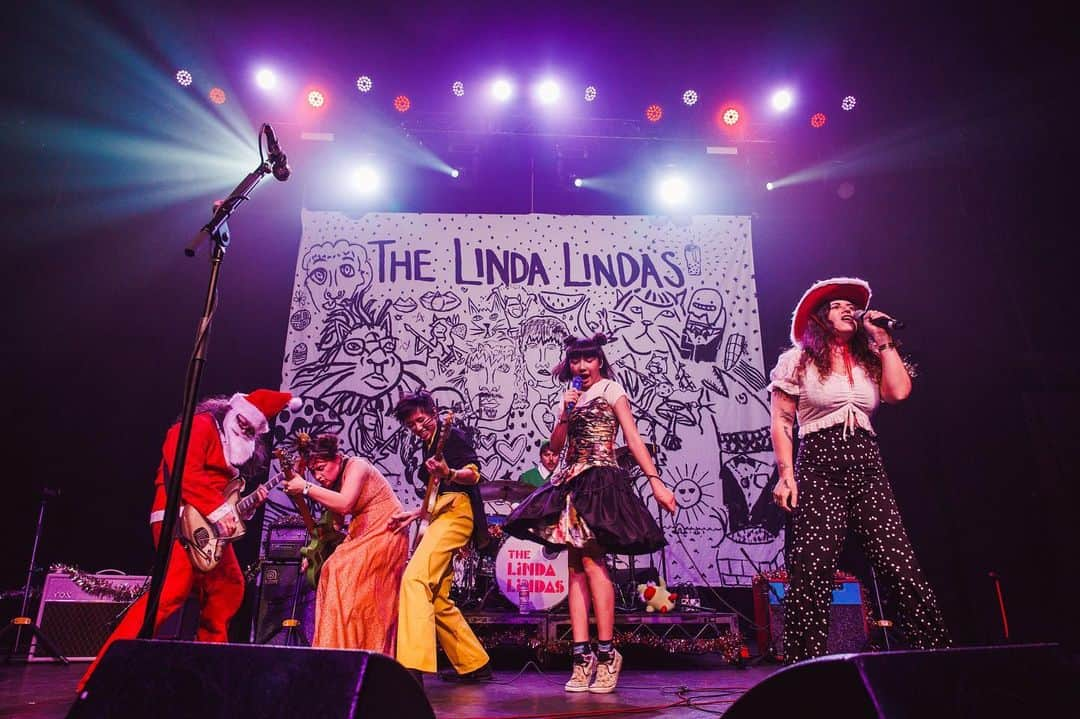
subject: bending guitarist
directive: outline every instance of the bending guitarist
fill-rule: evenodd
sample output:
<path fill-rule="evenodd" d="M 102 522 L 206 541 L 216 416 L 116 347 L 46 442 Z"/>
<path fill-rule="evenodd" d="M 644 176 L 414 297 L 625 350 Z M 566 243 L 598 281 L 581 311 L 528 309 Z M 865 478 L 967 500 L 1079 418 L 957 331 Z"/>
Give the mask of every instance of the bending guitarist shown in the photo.
<path fill-rule="evenodd" d="M 288 480 L 284 491 L 293 496 L 305 496 L 326 508 L 324 515 L 350 516 L 348 536 L 322 564 L 316 596 L 314 647 L 370 650 L 394 656 L 398 613 L 398 591 L 408 552 L 407 538 L 401 533 L 389 531 L 387 524 L 391 517 L 403 510 L 388 481 L 376 467 L 365 459 L 342 453 L 337 435 L 321 434 L 299 451 L 316 482 L 312 484 L 297 476 Z"/>
<path fill-rule="evenodd" d="M 472 541 L 479 549 L 488 542 L 485 517 L 477 484 L 480 479 L 479 463 L 475 451 L 461 430 L 452 426 L 444 438 L 432 396 L 424 391 L 402 397 L 394 409 L 395 417 L 422 441 L 424 462 L 418 473 L 425 485 L 434 480 L 441 482 L 429 524 L 407 565 L 400 589 L 397 658 L 422 683 L 422 672 L 436 672 L 436 638 L 455 669 L 441 677 L 446 680 L 472 682 L 491 679 L 488 655 L 456 606 L 449 598 L 452 579 L 452 557 L 455 551 Z M 421 515 L 419 510 L 392 515 L 388 527 L 402 533 Z M 436 449 L 442 446 L 442 459 L 436 457 Z"/>
<path fill-rule="evenodd" d="M 269 448 L 261 439 L 269 431 L 269 421 L 291 401 L 290 393 L 259 389 L 247 394 L 237 393 L 230 398 L 212 397 L 204 399 L 196 408 L 182 483 L 183 512 L 193 507 L 211 523 L 219 536 L 231 536 L 242 524 L 225 495 L 226 486 L 239 475 L 250 479 L 266 469 Z M 161 594 L 156 626 L 182 606 L 194 589 L 201 604 L 197 641 L 226 642 L 229 621 L 242 604 L 245 584 L 243 575 L 231 544 L 225 548 L 220 562 L 208 572 L 199 572 L 192 565 L 178 540 L 172 551 Z M 166 499 L 165 492 L 167 465 L 173 461 L 179 434 L 179 422 L 168 430 L 163 446 L 150 520 L 154 544 L 158 544 Z M 78 684 L 80 693 L 111 641 L 136 637 L 143 622 L 146 595 L 132 605 Z M 266 489 L 260 487 L 255 491 L 261 493 L 260 502 L 265 498 Z"/>

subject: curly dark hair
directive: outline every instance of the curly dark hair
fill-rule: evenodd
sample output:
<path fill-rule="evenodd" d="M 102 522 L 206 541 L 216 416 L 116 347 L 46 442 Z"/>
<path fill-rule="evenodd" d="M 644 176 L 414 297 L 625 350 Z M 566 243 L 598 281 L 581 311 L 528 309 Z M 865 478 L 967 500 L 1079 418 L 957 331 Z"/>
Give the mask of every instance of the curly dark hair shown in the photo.
<path fill-rule="evenodd" d="M 605 378 L 610 378 L 610 365 L 601 347 L 608 342 L 604 333 L 598 333 L 589 338 L 579 338 L 569 335 L 564 341 L 564 357 L 552 370 L 552 375 L 562 382 L 569 382 L 572 377 L 570 366 L 573 360 L 582 358 L 587 359 L 595 357 L 600 359 L 600 375 Z"/>
<path fill-rule="evenodd" d="M 802 350 L 798 368 L 800 374 L 804 371 L 807 364 L 812 362 L 823 382 L 832 372 L 832 360 L 831 356 L 832 332 L 828 320 L 828 316 L 831 300 L 826 300 L 814 310 L 800 339 Z M 848 348 L 854 361 L 862 367 L 876 384 L 881 380 L 881 360 L 871 349 L 868 335 L 859 322 L 859 328 L 848 342 Z"/>

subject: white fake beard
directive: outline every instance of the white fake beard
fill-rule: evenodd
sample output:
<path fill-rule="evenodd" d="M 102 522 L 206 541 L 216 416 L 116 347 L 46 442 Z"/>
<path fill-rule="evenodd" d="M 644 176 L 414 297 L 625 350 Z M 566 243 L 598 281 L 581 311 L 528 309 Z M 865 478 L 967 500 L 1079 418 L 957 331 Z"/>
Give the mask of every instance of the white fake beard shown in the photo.
<path fill-rule="evenodd" d="M 229 464 L 238 469 L 251 459 L 255 451 L 255 440 L 246 437 L 240 427 L 237 417 L 237 410 L 231 409 L 226 415 L 222 423 L 222 437 L 224 454 Z"/>

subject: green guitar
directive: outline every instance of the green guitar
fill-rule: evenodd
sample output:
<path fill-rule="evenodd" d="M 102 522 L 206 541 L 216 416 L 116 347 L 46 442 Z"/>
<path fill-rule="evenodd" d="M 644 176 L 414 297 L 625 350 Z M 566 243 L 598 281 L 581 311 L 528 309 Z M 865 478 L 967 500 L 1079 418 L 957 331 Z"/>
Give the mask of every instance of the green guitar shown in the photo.
<path fill-rule="evenodd" d="M 313 517 L 310 507 L 303 497 L 289 495 L 304 522 L 310 538 L 308 543 L 300 551 L 305 567 L 304 571 L 306 580 L 312 588 L 317 588 L 322 566 L 336 548 L 346 537 L 340 526 L 340 519 L 333 511 L 325 510 L 317 522 Z M 277 456 L 288 479 L 298 477 L 305 471 L 302 461 L 294 464 L 282 453 Z"/>

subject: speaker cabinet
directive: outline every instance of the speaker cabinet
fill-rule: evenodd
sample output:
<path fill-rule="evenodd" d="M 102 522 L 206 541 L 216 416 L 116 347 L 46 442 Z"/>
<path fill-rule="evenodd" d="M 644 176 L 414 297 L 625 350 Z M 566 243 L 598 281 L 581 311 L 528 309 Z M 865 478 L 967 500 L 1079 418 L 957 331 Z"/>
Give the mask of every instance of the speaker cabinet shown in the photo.
<path fill-rule="evenodd" d="M 1059 644 L 1037 644 L 1010 646 L 852 654 L 812 659 L 781 669 L 747 691 L 724 713 L 725 719 L 742 719 L 789 716 L 827 716 L 831 719 L 935 717 L 963 718 L 1064 716 L 1076 710 L 1077 681 Z"/>
<path fill-rule="evenodd" d="M 834 586 L 830 615 L 828 650 L 830 654 L 866 651 L 869 638 L 868 620 L 861 585 L 853 576 L 838 573 Z M 759 652 L 764 655 L 772 648 L 779 654 L 783 654 L 784 607 L 782 601 L 788 586 L 786 581 L 771 580 L 767 582 L 759 578 L 753 583 L 755 621 L 758 626 L 756 638 Z"/>
<path fill-rule="evenodd" d="M 218 717 L 263 719 L 311 717 L 338 719 L 393 717 L 425 719 L 435 715 L 422 689 L 403 667 L 385 655 L 367 651 L 140 640 L 121 640 L 112 644 L 67 716 L 71 719 L 150 717 L 157 719 L 190 719 L 194 717 Z"/>
<path fill-rule="evenodd" d="M 71 661 L 92 661 L 130 604 L 92 593 L 78 586 L 67 572 L 54 572 L 46 575 L 36 621 L 41 630 L 53 641 L 59 651 Z M 164 622 L 157 633 L 159 637 L 168 639 L 193 638 L 197 628 L 198 604 L 190 599 L 183 611 L 175 614 Z M 89 575 L 92 579 L 105 581 L 114 587 L 136 589 L 143 586 L 147 576 L 102 573 Z M 52 661 L 53 657 L 43 647 L 39 647 L 35 637 L 30 644 L 28 661 Z"/>
<path fill-rule="evenodd" d="M 284 645 L 288 642 L 294 646 L 301 644 L 310 646 L 314 631 L 315 593 L 299 570 L 299 562 L 268 562 L 263 564 L 259 576 L 258 600 L 252 635 L 252 643 Z M 291 618 L 298 620 L 300 624 L 293 630 L 291 638 L 282 622 Z"/>

